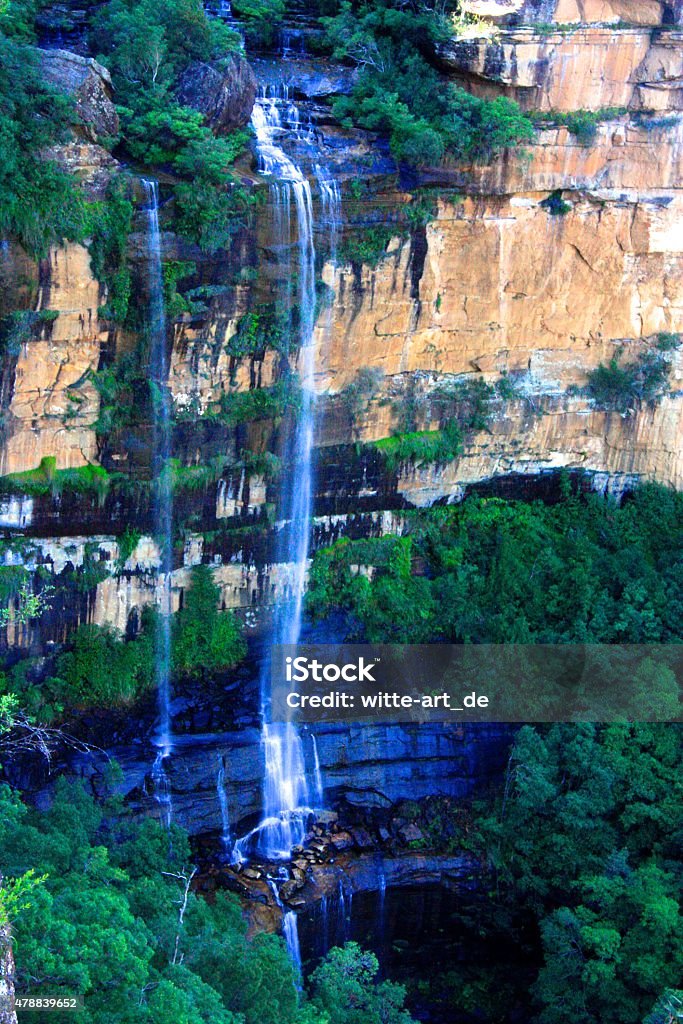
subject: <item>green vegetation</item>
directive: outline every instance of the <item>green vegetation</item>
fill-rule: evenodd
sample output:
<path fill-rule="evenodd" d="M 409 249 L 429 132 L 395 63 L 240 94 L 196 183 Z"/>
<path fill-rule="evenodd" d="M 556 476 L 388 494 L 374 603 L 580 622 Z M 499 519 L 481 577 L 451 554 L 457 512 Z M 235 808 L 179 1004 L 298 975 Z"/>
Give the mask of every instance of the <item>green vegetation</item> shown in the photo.
<path fill-rule="evenodd" d="M 399 430 L 391 437 L 372 442 L 370 446 L 382 454 L 389 472 L 394 472 L 404 463 L 413 462 L 418 464 L 444 463 L 452 460 L 462 452 L 464 442 L 471 432 L 487 429 L 491 413 L 491 405 L 496 398 L 506 400 L 516 397 L 514 386 L 505 375 L 493 385 L 479 379 L 470 381 L 446 380 L 426 391 L 415 377 L 411 377 L 401 397 L 392 402 Z M 439 423 L 438 429 L 416 430 L 418 422 L 425 417 L 425 410 Z"/>
<path fill-rule="evenodd" d="M 22 707 L 40 723 L 62 721 L 79 711 L 97 708 L 123 708 L 131 706 L 155 686 L 155 647 L 157 640 L 157 612 L 151 608 L 143 610 L 141 631 L 136 637 L 126 639 L 112 626 L 82 625 L 72 633 L 65 648 L 47 663 L 41 658 L 24 658 L 0 677 L 0 694 L 16 696 Z M 231 668 L 243 658 L 246 651 L 239 622 L 232 613 L 219 610 L 220 592 L 213 582 L 211 568 L 201 565 L 193 568 L 183 607 L 172 619 L 172 671 L 175 677 L 209 680 Z M 93 553 L 81 571 L 55 580 L 55 586 L 44 587 L 35 595 L 27 589 L 27 571 L 21 567 L 0 567 L 0 601 L 3 605 L 18 596 L 20 600 L 20 621 L 23 601 L 24 617 L 39 617 L 51 603 L 92 589 L 107 574 Z M 138 542 L 132 532 L 122 538 L 122 552 Z M 0 612 L 0 624 L 7 619 L 4 607 Z"/>
<path fill-rule="evenodd" d="M 553 216 L 563 216 L 570 212 L 572 208 L 571 204 L 563 199 L 561 189 L 557 189 L 550 193 L 539 205 L 547 210 Z"/>
<path fill-rule="evenodd" d="M 91 44 L 99 59 L 111 70 L 120 105 L 121 133 L 120 144 L 133 160 L 146 166 L 166 168 L 182 179 L 175 185 L 175 229 L 209 253 L 226 246 L 248 212 L 249 197 L 231 176 L 230 167 L 244 147 L 248 135 L 238 131 L 226 138 L 216 138 L 200 113 L 179 103 L 175 95 L 182 73 L 195 61 L 215 62 L 240 49 L 239 37 L 218 20 L 207 18 L 198 0 L 174 0 L 160 5 L 149 0 L 110 0 L 92 18 Z"/>
<path fill-rule="evenodd" d="M 268 349 L 286 353 L 290 337 L 296 330 L 296 322 L 299 316 L 299 311 L 296 307 L 290 310 L 288 315 L 273 304 L 262 303 L 240 317 L 235 333 L 227 341 L 227 350 L 230 355 L 239 358 L 246 355 L 264 354 Z"/>
<path fill-rule="evenodd" d="M 533 122 L 507 97 L 482 100 L 445 81 L 423 56 L 426 46 L 451 34 L 452 28 L 446 17 L 424 7 L 397 6 L 389 0 L 374 0 L 370 3 L 342 1 L 335 15 L 321 18 L 333 56 L 354 63 L 360 68 L 352 95 L 335 100 L 334 111 L 346 124 L 356 124 L 389 137 L 392 152 L 396 159 L 414 166 L 435 165 L 450 160 L 488 160 L 500 150 L 530 140 L 533 136 Z"/>
<path fill-rule="evenodd" d="M 676 642 L 683 634 L 683 496 L 658 487 L 645 485 L 620 507 L 604 497 L 568 497 L 552 506 L 471 497 L 461 504 L 410 515 L 407 536 L 366 542 L 344 540 L 315 554 L 307 607 L 317 619 L 340 607 L 349 613 L 352 633 L 376 642 L 552 643 L 557 642 L 637 643 Z M 379 568 L 372 580 L 355 574 L 352 566 L 372 564 Z M 427 567 L 425 575 L 414 576 L 410 567 L 416 556 Z"/>
<path fill-rule="evenodd" d="M 312 1004 L 320 1011 L 320 1020 L 335 1024 L 414 1024 L 411 1016 L 403 1007 L 405 999 L 405 989 L 401 986 L 386 980 L 378 984 L 375 980 L 379 970 L 379 962 L 373 953 L 363 951 L 356 943 L 347 942 L 343 948 L 333 948 L 323 962 L 313 973 L 311 979 Z"/>
<path fill-rule="evenodd" d="M 53 161 L 42 158 L 41 152 L 62 139 L 75 114 L 69 101 L 49 87 L 43 79 L 36 53 L 23 39 L 31 37 L 31 22 L 27 16 L 29 4 L 12 2 L 0 15 L 0 234 L 13 236 L 35 257 L 44 257 L 49 245 L 67 239 L 82 239 L 86 234 L 87 220 L 85 205 L 70 178 Z"/>
<path fill-rule="evenodd" d="M 451 421 L 441 430 L 422 431 L 399 434 L 373 443 L 373 447 L 382 454 L 388 470 L 393 473 L 402 463 L 413 462 L 420 464 L 449 462 L 462 451 L 462 435 L 457 421 Z"/>
<path fill-rule="evenodd" d="M 132 229 L 134 209 L 132 198 L 132 184 L 127 178 L 114 178 L 108 185 L 106 201 L 91 204 L 90 213 L 92 223 L 90 249 L 92 271 L 100 283 L 107 287 L 107 303 L 100 313 L 106 318 L 125 324 L 128 317 L 132 286 L 131 271 L 127 259 L 128 237 Z"/>
<path fill-rule="evenodd" d="M 217 415 L 220 420 L 232 426 L 257 420 L 269 419 L 278 422 L 288 411 L 297 412 L 301 405 L 301 394 L 298 379 L 291 374 L 269 387 L 256 388 L 246 391 L 224 392 L 220 399 L 220 411 Z"/>
<path fill-rule="evenodd" d="M 273 46 L 277 39 L 277 34 L 284 18 L 286 7 L 284 0 L 235 0 L 232 9 L 234 14 L 239 17 L 244 26 L 245 36 L 249 46 L 255 48 L 261 47 L 265 48 Z"/>
<path fill-rule="evenodd" d="M 22 346 L 37 336 L 44 328 L 48 331 L 60 313 L 53 310 L 21 310 L 12 312 L 0 320 L 0 352 L 12 357 L 16 357 L 20 354 Z"/>
<path fill-rule="evenodd" d="M 181 676 L 196 678 L 207 678 L 231 668 L 245 656 L 246 646 L 242 637 L 240 624 L 232 612 L 219 611 L 220 590 L 213 582 L 211 569 L 205 564 L 192 569 L 191 586 L 187 592 L 183 608 L 174 616 L 172 632 L 172 661 L 173 671 Z"/>
<path fill-rule="evenodd" d="M 617 354 L 606 364 L 601 364 L 588 374 L 587 392 L 600 408 L 626 412 L 641 403 L 654 405 L 668 392 L 670 364 L 664 353 L 670 351 L 668 339 L 658 351 L 648 351 L 640 353 L 635 360 L 622 364 Z"/>
<path fill-rule="evenodd" d="M 91 464 L 76 468 L 60 470 L 56 469 L 56 456 L 45 456 L 37 469 L 0 476 L 0 493 L 17 493 L 35 496 L 57 495 L 65 491 L 96 495 L 102 503 L 109 487 L 109 475 L 103 467 Z"/>
<path fill-rule="evenodd" d="M 239 901 L 231 894 L 219 891 L 210 904 L 193 890 L 194 869 L 186 834 L 174 824 L 168 833 L 152 820 L 136 823 L 121 814 L 120 801 L 110 798 L 100 807 L 81 787 L 58 780 L 51 809 L 41 812 L 28 808 L 7 785 L 0 786 L 0 858 L 5 876 L 0 905 L 12 925 L 17 991 L 34 994 L 84 994 L 85 1007 L 79 1018 L 87 1024 L 295 1024 L 413 1024 L 403 1007 L 403 989 L 376 979 L 378 961 L 352 944 L 331 952 L 312 979 L 310 1000 L 296 989 L 293 969 L 281 937 L 263 933 L 250 940 Z M 70 1013 L 54 1012 L 55 1024 L 67 1024 Z M 116 783 L 116 771 L 109 771 L 109 785 Z M 40 1014 L 25 1013 L 29 1024 Z"/>
<path fill-rule="evenodd" d="M 598 1020 L 607 1024 L 639 1024 L 683 977 L 683 918 L 680 913 L 681 865 L 677 855 L 677 833 L 682 795 L 683 761 L 679 730 L 674 726 L 620 725 L 555 725 L 548 729 L 522 728 L 514 746 L 504 795 L 493 814 L 484 815 L 478 823 L 481 846 L 495 873 L 497 913 L 503 917 L 519 907 L 531 908 L 539 923 L 544 961 L 533 988 L 539 1024 L 558 1024 L 568 1020 L 582 1024 Z M 676 1020 L 662 1015 L 647 1020 Z"/>
<path fill-rule="evenodd" d="M 627 108 L 623 107 L 607 107 L 593 110 L 557 111 L 537 112 L 532 115 L 534 123 L 539 126 L 548 125 L 555 126 L 564 125 L 581 145 L 589 145 L 593 143 L 597 134 L 597 126 L 602 122 L 612 120 L 628 113 Z"/>

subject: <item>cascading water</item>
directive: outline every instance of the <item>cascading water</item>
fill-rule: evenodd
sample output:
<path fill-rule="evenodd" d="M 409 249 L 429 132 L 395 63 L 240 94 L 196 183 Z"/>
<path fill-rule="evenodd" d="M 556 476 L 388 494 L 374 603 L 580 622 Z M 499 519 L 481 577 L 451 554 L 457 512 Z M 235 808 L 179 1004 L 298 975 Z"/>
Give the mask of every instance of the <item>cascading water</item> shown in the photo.
<path fill-rule="evenodd" d="M 231 836 L 228 799 L 225 786 L 225 767 L 223 763 L 220 764 L 217 775 L 216 787 L 220 810 L 222 827 L 221 832 L 221 841 L 227 850 L 230 846 Z"/>
<path fill-rule="evenodd" d="M 145 208 L 148 230 L 148 254 L 150 373 L 152 386 L 154 421 L 154 467 L 156 490 L 155 531 L 159 540 L 161 559 L 159 574 L 157 647 L 155 662 L 159 712 L 159 729 L 155 741 L 157 753 L 152 771 L 155 798 L 160 807 L 162 821 L 170 825 L 172 810 L 170 785 L 164 767 L 164 759 L 170 755 L 172 746 L 170 703 L 172 535 L 172 492 L 167 470 L 171 453 L 171 412 L 168 386 L 167 333 L 162 271 L 158 187 L 156 181 L 142 179 L 145 196 Z"/>
<path fill-rule="evenodd" d="M 302 963 L 298 927 L 298 921 L 297 914 L 293 911 L 285 909 L 279 895 L 278 883 L 288 880 L 288 873 L 286 867 L 280 867 L 277 876 L 268 875 L 265 880 L 278 907 L 283 911 L 282 932 L 289 955 L 297 971 L 297 988 L 300 988 L 302 973 Z"/>
<path fill-rule="evenodd" d="M 280 535 L 279 561 L 292 565 L 291 601 L 279 611 L 274 636 L 276 644 L 295 644 L 300 637 L 304 588 L 307 565 L 312 498 L 314 419 L 314 379 L 315 367 L 314 334 L 316 309 L 314 227 L 312 189 L 300 166 L 284 152 L 279 141 L 287 134 L 298 145 L 312 146 L 315 137 L 284 89 L 268 93 L 264 89 L 255 104 L 252 116 L 261 173 L 275 179 L 270 187 L 277 250 L 289 261 L 292 241 L 292 211 L 296 216 L 297 267 L 283 266 L 285 286 L 295 276 L 298 288 L 298 365 L 301 387 L 301 407 L 288 456 L 293 469 L 281 497 L 287 518 Z M 263 794 L 263 817 L 257 828 L 235 844 L 234 858 L 239 863 L 255 852 L 269 860 L 288 859 L 293 846 L 302 842 L 311 811 L 302 740 L 293 723 L 270 723 L 265 678 L 262 682 L 262 738 L 265 766 Z M 331 209 L 331 197 L 338 196 L 327 175 L 323 198 L 324 210 Z"/>
<path fill-rule="evenodd" d="M 314 774 L 314 780 L 316 801 L 317 807 L 322 807 L 324 800 L 324 791 L 322 775 L 317 745 L 316 737 L 313 733 L 311 736 L 313 754 Z"/>

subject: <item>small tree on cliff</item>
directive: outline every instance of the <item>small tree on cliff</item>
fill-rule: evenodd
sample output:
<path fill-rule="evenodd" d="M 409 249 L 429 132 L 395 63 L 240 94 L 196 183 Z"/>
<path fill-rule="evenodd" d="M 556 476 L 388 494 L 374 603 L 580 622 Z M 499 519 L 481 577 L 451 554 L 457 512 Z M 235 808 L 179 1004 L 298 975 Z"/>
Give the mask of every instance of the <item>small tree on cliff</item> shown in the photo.
<path fill-rule="evenodd" d="M 172 658 L 174 672 L 186 677 L 201 678 L 229 669 L 243 659 L 246 649 L 239 623 L 233 613 L 219 610 L 220 591 L 213 581 L 211 569 L 206 565 L 199 565 L 192 570 L 192 580 L 182 609 L 175 618 L 173 629 Z"/>

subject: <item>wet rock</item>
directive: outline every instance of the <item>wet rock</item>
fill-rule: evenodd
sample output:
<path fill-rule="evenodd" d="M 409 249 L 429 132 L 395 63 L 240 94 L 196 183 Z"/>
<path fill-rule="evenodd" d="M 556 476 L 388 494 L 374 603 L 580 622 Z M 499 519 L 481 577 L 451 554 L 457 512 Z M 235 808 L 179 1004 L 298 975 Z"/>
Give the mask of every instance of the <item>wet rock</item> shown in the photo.
<path fill-rule="evenodd" d="M 258 869 L 250 867 L 245 867 L 242 872 L 243 876 L 251 880 L 260 880 L 263 876 L 262 871 Z"/>
<path fill-rule="evenodd" d="M 316 813 L 316 817 L 317 823 L 324 827 L 328 828 L 338 822 L 338 812 L 329 810 L 324 810 Z"/>
<path fill-rule="evenodd" d="M 65 93 L 74 99 L 79 122 L 76 131 L 90 141 L 95 142 L 102 138 L 115 137 L 119 131 L 119 121 L 113 101 L 113 88 L 109 71 L 94 60 L 65 50 L 38 51 L 41 69 L 44 78 L 59 91 Z"/>
<path fill-rule="evenodd" d="M 231 55 L 218 66 L 201 62 L 192 63 L 181 76 L 177 92 L 179 100 L 202 113 L 211 127 L 219 134 L 226 134 L 248 123 L 253 108 L 257 85 L 256 78 L 249 63 L 240 55 Z"/>
<path fill-rule="evenodd" d="M 349 832 L 341 831 L 330 836 L 330 842 L 337 852 L 352 848 L 354 844 L 354 838 Z"/>
<path fill-rule="evenodd" d="M 105 148 L 91 142 L 73 141 L 50 147 L 42 152 L 45 157 L 55 161 L 64 171 L 77 179 L 88 199 L 95 200 L 103 199 L 112 176 L 119 170 L 120 164 Z"/>
<path fill-rule="evenodd" d="M 354 842 L 357 848 L 362 849 L 370 849 L 376 845 L 374 840 L 370 833 L 366 829 L 360 828 L 354 828 L 352 833 Z"/>
<path fill-rule="evenodd" d="M 399 829 L 399 834 L 405 843 L 418 842 L 424 838 L 422 831 L 414 823 L 410 823 L 405 825 Z"/>
<path fill-rule="evenodd" d="M 296 892 L 301 888 L 303 883 L 299 883 L 293 879 L 284 882 L 280 888 L 279 893 L 281 900 L 285 902 L 289 902 Z"/>

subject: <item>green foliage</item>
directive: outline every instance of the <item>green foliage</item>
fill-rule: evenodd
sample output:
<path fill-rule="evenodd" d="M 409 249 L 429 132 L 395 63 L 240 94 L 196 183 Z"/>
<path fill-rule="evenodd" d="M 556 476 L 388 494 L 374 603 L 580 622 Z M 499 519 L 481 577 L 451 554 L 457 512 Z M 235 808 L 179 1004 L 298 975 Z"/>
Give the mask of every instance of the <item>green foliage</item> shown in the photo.
<path fill-rule="evenodd" d="M 106 200 L 101 203 L 93 203 L 90 208 L 91 224 L 91 239 L 89 248 L 93 273 L 100 283 L 107 287 L 107 301 L 102 313 L 104 317 L 120 323 L 126 323 L 131 295 L 131 273 L 127 258 L 128 237 L 132 228 L 134 208 L 132 203 L 130 182 L 126 178 L 116 177 L 108 186 Z"/>
<path fill-rule="evenodd" d="M 130 705 L 155 685 L 153 631 L 149 623 L 137 639 L 124 641 L 119 633 L 111 626 L 84 625 L 78 628 L 70 639 L 70 649 L 57 657 L 53 676 L 45 681 L 45 690 L 54 704 L 68 711 L 80 708 L 109 707 Z"/>
<path fill-rule="evenodd" d="M 156 1024 L 296 1024 L 299 1004 L 292 971 L 282 939 L 269 934 L 247 939 L 247 926 L 235 897 L 220 892 L 210 905 L 190 890 L 182 921 L 177 911 L 191 873 L 187 836 L 174 825 L 170 836 L 153 821 L 114 820 L 93 802 L 81 786 L 58 780 L 51 809 L 39 813 L 26 807 L 7 786 L 0 787 L 0 861 L 9 877 L 20 878 L 33 868 L 48 877 L 32 891 L 13 925 L 18 990 L 47 994 L 84 994 L 85 1008 L 80 1015 L 84 1024 L 127 1024 L 132 1021 Z M 70 1014 L 54 1013 L 55 1024 L 65 1024 Z"/>
<path fill-rule="evenodd" d="M 481 820 L 481 842 L 496 869 L 504 900 L 533 907 L 540 925 L 545 960 L 534 987 L 540 1024 L 557 1024 L 568 1019 L 583 1024 L 598 1020 L 607 1024 L 639 1024 L 665 988 L 674 988 L 683 972 L 683 920 L 680 913 L 680 864 L 675 862 L 676 830 L 681 798 L 682 752 L 676 726 L 620 725 L 555 725 L 543 733 L 525 726 L 517 738 L 511 759 L 505 800 L 497 814 Z"/>
<path fill-rule="evenodd" d="M 246 225 L 254 199 L 243 187 L 229 181 L 221 188 L 211 183 L 199 180 L 193 183 L 180 183 L 176 188 L 176 227 L 179 233 L 196 243 L 204 253 L 213 253 L 228 246 L 237 231 Z"/>
<path fill-rule="evenodd" d="M 93 376 L 93 382 L 100 396 L 100 407 L 98 419 L 95 425 L 96 434 L 100 437 L 106 437 L 115 431 L 139 422 L 144 412 L 150 405 L 150 392 L 149 381 L 144 371 L 143 354 L 139 348 L 118 358 L 114 363 L 99 370 Z"/>
<path fill-rule="evenodd" d="M 324 961 L 311 975 L 311 990 L 313 1004 L 325 1014 L 329 1024 L 413 1024 L 413 1019 L 404 1008 L 405 989 L 400 985 L 387 981 L 377 982 L 379 963 L 374 953 L 363 951 L 355 942 L 347 942 L 344 947 L 332 949 Z"/>
<path fill-rule="evenodd" d="M 109 487 L 109 475 L 103 467 L 91 464 L 76 468 L 56 470 L 56 456 L 45 456 L 37 469 L 0 476 L 0 493 L 17 493 L 38 496 L 50 494 L 54 496 L 66 491 L 96 495 L 102 503 Z"/>
<path fill-rule="evenodd" d="M 174 618 L 172 632 L 172 663 L 174 672 L 182 676 L 194 678 L 205 678 L 230 669 L 244 657 L 246 650 L 239 623 L 232 612 L 219 611 L 220 590 L 213 582 L 212 570 L 204 564 L 192 569 L 190 589 L 186 593 L 184 605 Z"/>
<path fill-rule="evenodd" d="M 413 462 L 420 464 L 449 462 L 462 452 L 464 439 L 473 431 L 487 429 L 490 416 L 490 406 L 496 395 L 501 398 L 510 397 L 510 384 L 504 379 L 496 386 L 479 379 L 472 381 L 444 381 L 428 391 L 420 390 L 416 378 L 411 376 L 402 395 L 391 403 L 399 430 L 394 436 L 375 442 L 370 445 L 382 453 L 389 471 L 394 473 L 402 463 Z M 439 423 L 439 429 L 418 431 L 415 428 L 426 406 Z"/>
<path fill-rule="evenodd" d="M 257 48 L 265 48 L 272 47 L 277 38 L 277 32 L 284 19 L 286 7 L 284 0 L 234 0 L 233 12 L 244 25 L 245 35 L 249 46 Z"/>
<path fill-rule="evenodd" d="M 52 588 L 45 588 L 39 593 L 35 593 L 32 589 L 28 577 L 28 572 L 17 567 L 2 566 L 0 570 L 0 592 L 5 600 L 9 597 L 16 596 L 16 608 L 0 608 L 0 629 L 11 622 L 18 624 L 24 624 L 40 617 L 49 605 L 49 599 Z M 9 572 L 10 580 L 6 580 Z"/>
<path fill-rule="evenodd" d="M 216 138 L 200 113 L 179 103 L 175 95 L 180 75 L 192 61 L 213 61 L 239 49 L 239 37 L 216 19 L 208 19 L 198 0 L 175 0 L 161 5 L 150 0 L 109 0 L 93 18 L 92 45 L 100 51 L 101 59 L 111 70 L 120 105 L 121 143 L 133 160 L 144 165 L 169 169 L 182 179 L 174 188 L 175 202 L 172 209 L 175 229 L 209 253 L 228 246 L 235 232 L 245 221 L 251 202 L 248 192 L 232 179 L 231 166 L 249 138 L 244 131 L 233 132 L 228 138 Z"/>
<path fill-rule="evenodd" d="M 571 204 L 565 201 L 562 197 L 562 189 L 557 189 L 552 192 L 545 199 L 541 201 L 540 206 L 546 209 L 553 216 L 563 216 L 570 212 L 572 208 Z"/>
<path fill-rule="evenodd" d="M 602 122 L 612 120 L 628 113 L 627 108 L 623 107 L 608 107 L 595 110 L 586 110 L 535 112 L 532 116 L 535 124 L 565 125 L 580 144 L 586 146 L 594 142 L 597 132 L 597 125 Z"/>
<path fill-rule="evenodd" d="M 388 0 L 354 4 L 345 0 L 335 15 L 322 18 L 328 44 L 336 58 L 352 61 L 360 67 L 352 96 L 338 98 L 334 103 L 335 114 L 348 124 L 354 123 L 389 137 L 392 152 L 396 159 L 415 166 L 435 165 L 447 160 L 487 160 L 500 150 L 531 139 L 533 135 L 533 124 L 514 102 L 505 97 L 482 100 L 445 81 L 422 56 L 425 45 L 449 34 L 446 21 L 434 11 L 423 7 L 396 7 Z"/>
<path fill-rule="evenodd" d="M 118 537 L 118 546 L 119 550 L 117 564 L 121 569 L 133 553 L 137 547 L 142 535 L 138 529 L 127 525 L 123 534 Z"/>
<path fill-rule="evenodd" d="M 594 370 L 589 373 L 587 389 L 589 395 L 599 407 L 625 412 L 640 403 L 655 404 L 668 392 L 670 362 L 658 352 L 647 351 L 639 354 L 635 360 L 621 365 L 618 356 L 614 356 L 608 364 L 601 364 Z"/>
<path fill-rule="evenodd" d="M 19 310 L 9 314 L 0 320 L 0 351 L 12 357 L 17 357 L 20 353 L 23 345 L 34 339 L 44 332 L 49 333 L 51 326 L 60 314 L 55 310 Z"/>
<path fill-rule="evenodd" d="M 367 410 L 371 401 L 375 398 L 381 387 L 384 372 L 379 368 L 361 367 L 353 380 L 346 385 L 340 393 L 340 397 L 349 415 L 353 432 L 357 429 L 362 416 Z"/>
<path fill-rule="evenodd" d="M 288 412 L 297 413 L 301 405 L 301 394 L 297 378 L 289 375 L 268 388 L 257 388 L 247 391 L 224 392 L 221 396 L 219 419 L 232 426 L 257 420 L 269 419 L 277 422 Z"/>
<path fill-rule="evenodd" d="M 171 319 L 175 319 L 185 313 L 191 313 L 192 305 L 178 289 L 178 282 L 189 277 L 196 272 L 196 264 L 191 261 L 166 260 L 163 265 L 163 283 L 166 315 Z"/>
<path fill-rule="evenodd" d="M 643 643 L 676 642 L 683 633 L 683 498 L 674 492 L 649 485 L 641 488 L 621 507 L 597 495 L 582 499 L 569 496 L 552 506 L 470 498 L 460 505 L 416 513 L 408 521 L 409 538 L 414 550 L 426 566 L 426 576 L 407 577 L 393 573 L 386 560 L 398 541 L 388 537 L 374 543 L 371 551 L 347 540 L 315 553 L 307 607 L 318 618 L 337 608 L 348 610 L 358 625 L 356 631 L 373 641 L 415 642 L 416 633 L 422 642 L 527 643 L 532 642 Z M 381 566 L 371 581 L 355 574 L 357 565 Z"/>
<path fill-rule="evenodd" d="M 421 431 L 399 434 L 373 443 L 373 445 L 383 456 L 388 470 L 393 473 L 402 463 L 413 462 L 417 464 L 434 463 L 445 463 L 455 458 L 462 451 L 462 435 L 457 421 L 449 421 L 442 430 Z"/>
<path fill-rule="evenodd" d="M 40 152 L 63 138 L 65 130 L 75 116 L 72 105 L 66 98 L 49 87 L 43 78 L 35 52 L 17 39 L 11 29 L 17 24 L 8 19 L 13 8 L 0 20 L 0 234 L 14 237 L 35 257 L 44 257 L 49 245 L 67 239 L 82 240 L 87 226 L 85 205 L 71 178 L 50 161 L 41 158 Z M 9 29 L 12 37 L 2 34 Z"/>
<path fill-rule="evenodd" d="M 235 332 L 227 343 L 227 353 L 237 358 L 247 355 L 262 354 L 270 349 L 280 352 L 287 352 L 291 332 L 289 318 L 286 314 L 271 304 L 259 304 L 240 318 Z M 292 310 L 292 318 L 298 314 L 298 310 Z"/>
<path fill-rule="evenodd" d="M 339 248 L 339 256 L 340 260 L 356 265 L 364 264 L 372 268 L 376 267 L 385 256 L 387 247 L 392 238 L 401 233 L 395 226 L 388 224 L 379 224 L 368 227 L 362 227 L 356 230 L 344 233 Z"/>

